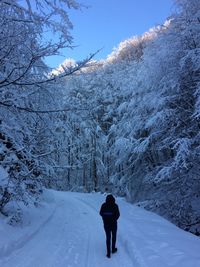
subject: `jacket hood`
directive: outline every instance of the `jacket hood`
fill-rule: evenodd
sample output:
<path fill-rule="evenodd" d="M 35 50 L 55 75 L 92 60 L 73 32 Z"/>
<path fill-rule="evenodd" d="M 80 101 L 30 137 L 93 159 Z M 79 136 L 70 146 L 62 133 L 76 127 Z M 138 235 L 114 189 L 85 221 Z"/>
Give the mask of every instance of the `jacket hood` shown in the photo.
<path fill-rule="evenodd" d="M 111 205 L 115 203 L 115 199 L 113 195 L 112 194 L 108 194 L 110 195 L 107 195 L 106 199 L 106 203 Z"/>

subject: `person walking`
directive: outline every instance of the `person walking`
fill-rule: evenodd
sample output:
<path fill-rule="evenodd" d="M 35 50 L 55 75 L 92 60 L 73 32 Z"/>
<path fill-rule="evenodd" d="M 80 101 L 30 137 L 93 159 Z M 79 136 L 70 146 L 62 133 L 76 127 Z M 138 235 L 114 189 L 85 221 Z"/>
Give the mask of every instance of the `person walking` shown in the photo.
<path fill-rule="evenodd" d="M 112 237 L 112 253 L 116 253 L 117 251 L 116 245 L 117 225 L 117 221 L 120 216 L 120 214 L 118 206 L 115 202 L 115 199 L 113 195 L 112 194 L 108 194 L 110 195 L 107 195 L 105 203 L 102 204 L 100 211 L 100 215 L 101 215 L 103 220 L 104 228 L 106 235 L 106 239 L 107 255 L 106 255 L 109 259 L 111 256 L 111 235 Z"/>

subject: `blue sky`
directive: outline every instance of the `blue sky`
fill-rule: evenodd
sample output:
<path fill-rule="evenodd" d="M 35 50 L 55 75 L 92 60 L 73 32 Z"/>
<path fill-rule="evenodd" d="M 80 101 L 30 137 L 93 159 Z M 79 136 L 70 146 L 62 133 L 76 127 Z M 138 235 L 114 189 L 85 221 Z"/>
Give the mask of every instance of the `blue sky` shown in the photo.
<path fill-rule="evenodd" d="M 106 58 L 107 55 L 111 53 L 113 48 L 118 46 L 121 41 L 136 35 L 140 35 L 147 31 L 154 26 L 161 24 L 173 13 L 174 9 L 173 0 L 83 0 L 78 2 L 80 2 L 90 7 L 81 11 L 70 11 L 69 16 L 75 28 L 71 32 L 74 39 L 74 43 L 77 47 L 72 50 L 66 49 L 62 50 L 62 56 L 58 56 L 50 57 L 44 61 L 51 67 L 56 67 L 60 64 L 67 58 L 73 58 L 76 60 L 80 60 L 85 58 L 90 54 L 101 48 L 103 49 L 96 55 L 95 59 L 101 59 Z"/>

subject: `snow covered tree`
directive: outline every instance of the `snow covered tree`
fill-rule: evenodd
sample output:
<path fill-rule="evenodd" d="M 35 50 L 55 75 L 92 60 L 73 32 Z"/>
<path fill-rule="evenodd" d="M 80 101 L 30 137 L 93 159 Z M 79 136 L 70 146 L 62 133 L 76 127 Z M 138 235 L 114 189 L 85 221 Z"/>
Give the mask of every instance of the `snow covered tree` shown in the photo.
<path fill-rule="evenodd" d="M 101 129 L 100 148 L 100 158 L 106 174 L 105 179 L 98 179 L 98 188 L 102 189 L 111 185 L 110 189 L 116 192 L 127 196 L 130 201 L 136 202 L 148 209 L 153 210 L 166 217 L 181 227 L 199 234 L 199 213 L 197 207 L 199 203 L 199 179 L 198 175 L 199 169 L 199 58 L 199 1 L 178 1 L 179 5 L 177 11 L 165 24 L 158 27 L 145 34 L 144 37 L 134 38 L 124 42 L 102 64 L 99 68 L 74 79 L 74 86 L 69 83 L 76 99 L 82 98 L 92 112 L 96 129 Z M 90 164 L 94 176 L 100 166 Z M 96 143 L 88 139 L 89 146 Z M 85 125 L 89 124 L 89 119 L 85 119 Z M 84 140 L 84 136 L 79 136 L 80 140 Z M 107 186 L 102 186 L 105 181 Z M 91 176 L 87 176 L 90 181 Z"/>
<path fill-rule="evenodd" d="M 158 29 L 156 37 L 151 40 L 143 51 L 142 59 L 137 65 L 136 75 L 132 78 L 131 85 L 133 90 L 132 97 L 128 103 L 122 103 L 118 110 L 124 110 L 123 116 L 111 130 L 110 135 L 115 138 L 112 142 L 111 153 L 115 165 L 112 170 L 114 182 L 118 184 L 117 190 L 122 187 L 131 201 L 138 202 L 142 205 L 165 216 L 180 226 L 195 233 L 199 233 L 199 225 L 197 205 L 199 201 L 199 179 L 198 174 L 199 154 L 198 150 L 199 136 L 198 101 L 199 79 L 199 20 L 199 1 L 179 1 L 181 5 L 177 13 L 164 25 Z"/>
<path fill-rule="evenodd" d="M 42 189 L 41 186 L 45 177 L 49 172 L 48 164 L 52 164 L 51 160 L 48 156 L 55 150 L 53 132 L 55 126 L 51 111 L 59 108 L 56 102 L 55 91 L 55 80 L 57 76 L 53 75 L 49 76 L 50 69 L 45 64 L 43 60 L 45 57 L 57 54 L 61 48 L 68 47 L 72 47 L 72 37 L 69 30 L 73 28 L 66 11 L 70 8 L 78 9 L 81 6 L 75 1 L 62 0 L 58 1 L 24 1 L 4 0 L 0 2 L 0 63 L 0 134 L 1 148 L 0 152 L 1 162 L 1 166 L 7 171 L 8 175 L 5 182 L 0 183 L 0 212 L 5 214 L 9 212 L 9 202 L 16 201 L 30 202 L 34 203 L 37 199 Z M 56 33 L 56 38 L 45 41 L 43 33 L 49 31 Z M 79 69 L 85 63 L 82 63 L 74 68 L 65 69 L 63 76 L 68 75 Z"/>

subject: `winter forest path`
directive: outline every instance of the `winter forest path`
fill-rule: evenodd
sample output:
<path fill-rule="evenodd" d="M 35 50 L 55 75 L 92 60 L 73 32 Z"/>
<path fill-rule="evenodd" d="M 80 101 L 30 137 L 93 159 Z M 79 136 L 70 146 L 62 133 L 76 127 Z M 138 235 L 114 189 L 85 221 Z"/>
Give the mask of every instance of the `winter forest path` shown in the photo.
<path fill-rule="evenodd" d="M 101 219 L 98 213 L 105 196 L 98 194 L 89 194 L 58 192 L 53 192 L 56 204 L 56 208 L 50 217 L 26 243 L 5 257 L 0 260 L 0 267 L 105 267 L 109 266 L 116 267 L 200 267 L 200 258 L 199 254 L 200 240 L 196 237 L 188 233 L 184 232 L 160 217 L 154 214 L 135 207 L 121 199 L 117 199 L 121 213 L 119 221 L 117 246 L 119 251 L 109 259 L 105 258 L 106 251 L 105 240 L 105 236 Z"/>

